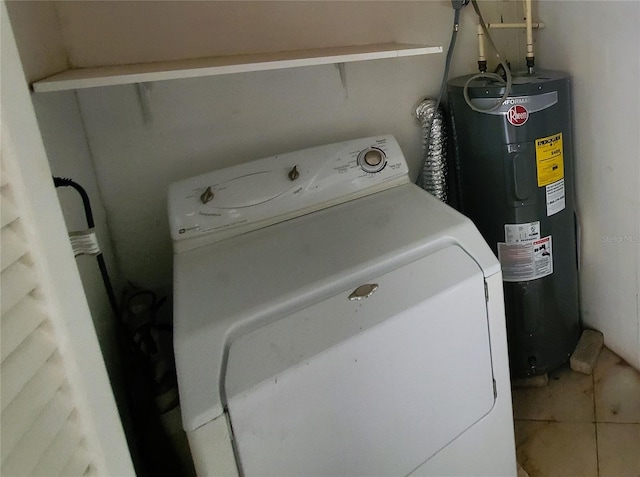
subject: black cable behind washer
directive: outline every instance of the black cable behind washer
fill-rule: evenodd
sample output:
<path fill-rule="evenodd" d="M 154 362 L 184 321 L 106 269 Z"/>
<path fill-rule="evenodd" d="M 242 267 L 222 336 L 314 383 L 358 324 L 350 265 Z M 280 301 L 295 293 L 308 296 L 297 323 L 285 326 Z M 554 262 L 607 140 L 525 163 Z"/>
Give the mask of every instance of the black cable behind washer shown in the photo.
<path fill-rule="evenodd" d="M 84 188 L 74 181 L 68 178 L 53 177 L 54 184 L 56 188 L 61 187 L 72 187 L 78 192 L 82 200 L 88 228 L 90 229 L 95 227 L 89 196 L 88 195 Z M 120 314 L 119 310 L 104 258 L 102 252 L 101 252 L 96 255 L 96 257 L 102 278 L 102 280 L 106 290 L 110 305 L 116 317 L 120 318 Z"/>

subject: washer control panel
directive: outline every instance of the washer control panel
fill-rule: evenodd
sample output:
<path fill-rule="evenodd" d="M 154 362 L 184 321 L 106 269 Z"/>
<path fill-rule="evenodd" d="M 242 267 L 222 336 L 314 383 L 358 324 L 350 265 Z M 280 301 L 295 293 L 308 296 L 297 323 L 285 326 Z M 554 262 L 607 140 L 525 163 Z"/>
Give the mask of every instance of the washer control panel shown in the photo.
<path fill-rule="evenodd" d="M 385 135 L 342 142 L 269 157 L 219 170 L 174 183 L 170 186 L 168 200 L 171 234 L 176 252 L 184 251 L 227 238 L 409 182 L 407 162 L 394 136 Z"/>

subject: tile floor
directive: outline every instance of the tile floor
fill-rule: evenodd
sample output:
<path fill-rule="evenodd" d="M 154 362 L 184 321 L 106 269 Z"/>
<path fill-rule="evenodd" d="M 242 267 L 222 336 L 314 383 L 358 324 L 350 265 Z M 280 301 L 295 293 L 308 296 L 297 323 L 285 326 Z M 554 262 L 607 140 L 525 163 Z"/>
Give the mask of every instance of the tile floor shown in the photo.
<path fill-rule="evenodd" d="M 530 477 L 640 477 L 640 374 L 608 349 L 603 347 L 592 375 L 586 375 L 572 371 L 568 365 L 550 374 L 548 386 L 536 388 L 517 388 L 513 390 L 513 399 L 517 456 L 518 462 Z"/>

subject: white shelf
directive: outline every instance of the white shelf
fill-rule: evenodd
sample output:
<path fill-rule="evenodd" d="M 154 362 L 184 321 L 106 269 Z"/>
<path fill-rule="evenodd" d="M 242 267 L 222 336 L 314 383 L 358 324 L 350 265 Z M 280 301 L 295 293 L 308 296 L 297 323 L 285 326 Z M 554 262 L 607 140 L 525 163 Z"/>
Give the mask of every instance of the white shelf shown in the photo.
<path fill-rule="evenodd" d="M 443 52 L 442 47 L 393 43 L 371 45 L 325 48 L 268 53 L 227 56 L 186 60 L 74 69 L 68 70 L 33 83 L 34 92 L 47 92 L 97 87 L 219 75 L 328 64 L 432 54 Z"/>

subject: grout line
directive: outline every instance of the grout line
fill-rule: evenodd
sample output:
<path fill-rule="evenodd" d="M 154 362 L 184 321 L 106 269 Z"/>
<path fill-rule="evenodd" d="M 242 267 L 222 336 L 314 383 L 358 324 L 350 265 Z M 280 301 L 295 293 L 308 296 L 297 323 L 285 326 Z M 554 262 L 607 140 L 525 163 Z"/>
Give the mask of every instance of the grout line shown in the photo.
<path fill-rule="evenodd" d="M 596 455 L 596 475 L 599 477 L 600 473 L 599 457 L 598 432 L 598 427 L 597 423 L 598 419 L 597 417 L 596 402 L 595 404 L 596 398 L 595 379 L 593 370 L 591 375 L 592 383 L 592 387 L 594 424 L 595 437 Z"/>
<path fill-rule="evenodd" d="M 553 423 L 560 424 L 608 424 L 631 425 L 640 425 L 640 423 L 630 422 L 599 421 L 599 422 L 592 421 L 578 420 L 565 420 L 543 419 L 517 418 L 513 418 L 514 421 L 527 422 Z"/>
<path fill-rule="evenodd" d="M 605 420 L 603 421 L 596 422 L 599 424 L 616 425 L 640 425 L 640 422 L 626 421 L 613 421 Z"/>

